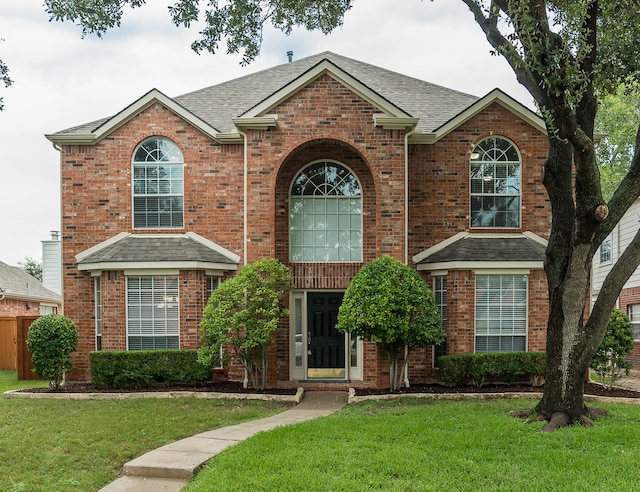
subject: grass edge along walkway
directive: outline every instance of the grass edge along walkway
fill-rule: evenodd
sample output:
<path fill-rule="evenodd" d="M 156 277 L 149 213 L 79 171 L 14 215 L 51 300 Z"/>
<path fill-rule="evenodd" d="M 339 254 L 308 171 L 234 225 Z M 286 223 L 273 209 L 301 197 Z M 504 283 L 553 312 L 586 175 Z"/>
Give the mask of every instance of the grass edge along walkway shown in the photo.
<path fill-rule="evenodd" d="M 405 398 L 400 400 L 366 402 L 350 405 L 338 412 L 322 419 L 280 428 L 255 436 L 214 457 L 183 491 L 187 492 L 212 491 L 368 491 L 372 490 L 407 491 L 475 490 L 502 491 L 621 491 L 638 490 L 640 478 L 640 405 L 598 404 L 610 410 L 611 416 L 598 420 L 594 428 L 573 427 L 549 434 L 539 432 L 542 423 L 528 425 L 507 415 L 509 411 L 536 405 L 534 400 L 468 400 L 442 401 Z"/>

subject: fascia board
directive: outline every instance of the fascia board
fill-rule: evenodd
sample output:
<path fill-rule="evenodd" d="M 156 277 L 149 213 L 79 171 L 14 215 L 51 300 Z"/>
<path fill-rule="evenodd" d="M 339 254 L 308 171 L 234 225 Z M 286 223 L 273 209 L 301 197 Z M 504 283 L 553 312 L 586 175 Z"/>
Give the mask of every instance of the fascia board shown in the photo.
<path fill-rule="evenodd" d="M 201 244 L 202 244 L 224 256 L 230 260 L 235 263 L 239 263 L 241 258 L 240 256 L 228 250 L 214 242 L 203 237 L 193 232 L 188 232 L 184 235 Z"/>
<path fill-rule="evenodd" d="M 91 271 L 95 270 L 110 271 L 118 270 L 127 271 L 144 271 L 148 275 L 150 270 L 160 270 L 164 271 L 173 270 L 177 271 L 182 270 L 209 270 L 232 271 L 237 270 L 237 264 L 227 264 L 196 261 L 186 261 L 174 262 L 169 261 L 165 262 L 104 262 L 78 265 L 78 269 L 82 271 Z"/>
<path fill-rule="evenodd" d="M 266 130 L 271 127 L 275 127 L 277 123 L 277 115 L 266 115 L 262 116 L 248 117 L 233 118 L 232 121 L 237 128 L 244 128 L 260 130 Z"/>
<path fill-rule="evenodd" d="M 54 143 L 64 145 L 71 145 L 75 144 L 86 145 L 95 144 L 118 128 L 137 116 L 138 114 L 157 102 L 164 106 L 178 116 L 183 119 L 208 136 L 215 139 L 220 132 L 200 118 L 195 115 L 158 90 L 153 88 L 152 90 L 91 131 L 86 133 L 79 133 L 53 134 L 45 135 L 45 137 Z"/>
<path fill-rule="evenodd" d="M 452 236 L 417 254 L 412 257 L 413 263 L 418 263 L 424 259 L 441 250 L 453 243 L 470 235 L 469 231 L 462 231 Z"/>
<path fill-rule="evenodd" d="M 495 102 L 499 104 L 544 134 L 546 134 L 546 127 L 542 118 L 528 108 L 509 96 L 499 89 L 495 89 L 477 101 L 437 129 L 434 132 L 435 138 L 434 143 L 444 137 L 464 123 L 479 113 L 491 104 Z"/>
<path fill-rule="evenodd" d="M 79 253 L 75 256 L 77 263 L 81 262 L 85 258 L 86 258 L 90 255 L 127 237 L 131 236 L 131 233 L 126 232 L 122 232 L 102 242 Z"/>
<path fill-rule="evenodd" d="M 412 117 L 408 114 L 335 65 L 327 60 L 323 60 L 306 72 L 283 87 L 243 114 L 243 118 L 249 118 L 262 115 L 267 113 L 282 102 L 286 100 L 323 75 L 327 74 L 346 87 L 378 108 L 388 116 L 405 117 Z"/>
<path fill-rule="evenodd" d="M 380 127 L 386 130 L 405 130 L 409 128 L 413 128 L 419 123 L 419 118 L 409 117 L 390 117 L 386 115 L 375 114 L 374 117 L 374 122 L 375 126 Z"/>
<path fill-rule="evenodd" d="M 422 271 L 445 270 L 449 271 L 456 270 L 467 270 L 471 271 L 484 270 L 498 270 L 507 271 L 516 270 L 520 269 L 525 270 L 542 270 L 544 267 L 542 261 L 521 261 L 507 262 L 503 261 L 499 262 L 464 261 L 458 262 L 446 262 L 421 264 L 417 265 L 417 270 Z"/>

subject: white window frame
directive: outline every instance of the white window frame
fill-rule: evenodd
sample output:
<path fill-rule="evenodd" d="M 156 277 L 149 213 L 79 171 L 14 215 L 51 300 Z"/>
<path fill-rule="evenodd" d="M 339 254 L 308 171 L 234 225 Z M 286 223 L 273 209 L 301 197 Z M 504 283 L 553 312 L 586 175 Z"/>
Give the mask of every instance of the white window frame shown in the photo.
<path fill-rule="evenodd" d="M 627 305 L 628 316 L 630 320 L 632 329 L 633 331 L 634 341 L 640 341 L 640 304 L 636 303 Z"/>
<path fill-rule="evenodd" d="M 474 352 L 479 353 L 486 352 L 513 351 L 513 342 L 510 349 L 502 349 L 503 345 L 501 339 L 520 338 L 524 341 L 523 351 L 528 351 L 528 344 L 529 322 L 528 318 L 529 290 L 529 272 L 498 271 L 494 272 L 476 272 L 475 276 L 474 329 Z M 522 279 L 525 288 L 518 292 L 524 292 L 524 307 L 514 301 L 510 303 L 508 298 L 502 290 L 503 277 L 513 277 L 514 281 Z M 485 277 L 500 277 L 500 290 L 487 290 L 486 295 L 486 302 L 479 302 L 482 292 L 477 282 Z M 489 344 L 487 339 L 487 350 L 479 346 L 479 337 L 488 338 L 497 338 L 500 346 L 497 350 L 489 350 Z M 514 316 L 510 319 L 503 315 L 512 311 Z M 517 331 L 516 324 L 523 324 L 524 328 Z M 522 315 L 516 316 L 517 309 Z M 515 298 L 515 294 L 511 297 Z"/>
<path fill-rule="evenodd" d="M 613 258 L 612 257 L 613 243 L 612 239 L 612 235 L 610 235 L 605 238 L 601 244 L 599 249 L 599 253 L 600 263 L 603 264 L 611 263 Z"/>
<path fill-rule="evenodd" d="M 94 314 L 95 320 L 95 349 L 98 351 L 102 350 L 102 325 L 101 310 L 102 306 L 101 293 L 101 278 L 99 275 L 93 277 L 94 281 L 94 306 L 95 310 Z"/>
<path fill-rule="evenodd" d="M 470 207 L 470 227 L 477 229 L 520 229 L 522 225 L 522 156 L 517 146 L 510 139 L 497 135 L 493 135 L 482 140 L 474 148 L 471 154 L 470 165 Z M 490 201 L 514 199 L 518 200 L 518 207 L 517 224 L 508 224 L 509 208 L 506 204 L 504 209 L 493 208 L 474 210 L 474 198 L 483 202 L 485 198 Z M 509 166 L 517 166 L 517 182 L 509 174 Z M 504 225 L 496 225 L 496 217 L 504 213 Z M 506 150 L 498 147 L 497 140 L 507 143 Z M 478 167 L 477 172 L 482 173 L 481 177 L 475 176 L 474 167 Z M 482 191 L 474 191 L 474 183 L 481 187 Z M 510 159 L 508 154 L 515 154 L 518 159 Z M 501 187 L 507 188 L 503 191 L 497 191 Z M 492 147 L 486 144 L 493 141 Z M 478 225 L 477 219 L 482 220 Z M 485 217 L 482 218 L 481 210 Z"/>
<path fill-rule="evenodd" d="M 167 138 L 155 136 L 146 139 L 137 146 L 132 157 L 132 227 L 137 230 L 144 229 L 184 229 L 184 161 L 183 154 L 175 143 Z M 157 200 L 157 211 L 150 210 L 150 204 Z M 147 175 L 155 168 L 158 176 L 152 178 Z M 156 145 L 153 150 L 148 150 L 147 145 L 153 141 Z M 163 171 L 168 172 L 168 176 L 163 179 L 158 175 Z M 144 169 L 144 177 L 139 177 L 138 171 Z M 156 214 L 157 223 L 149 224 Z M 179 202 L 179 210 L 171 210 Z M 144 207 L 139 209 L 138 203 L 144 203 Z M 144 226 L 138 222 L 144 218 Z M 162 209 L 164 203 L 168 210 Z"/>
<path fill-rule="evenodd" d="M 441 353 L 437 356 L 446 354 L 447 312 L 447 302 L 448 298 L 447 285 L 447 273 L 435 272 L 432 274 L 433 286 L 433 292 L 435 303 L 438 308 L 441 319 L 441 327 L 446 339 L 441 344 L 432 346 L 433 361 L 432 359 L 432 367 L 437 367 L 436 347 L 440 347 L 443 346 L 445 354 Z"/>
<path fill-rule="evenodd" d="M 206 279 L 206 291 L 205 308 L 208 302 L 208 301 L 214 290 L 220 286 L 221 281 L 221 277 L 218 275 L 213 275 L 207 274 Z M 219 356 L 220 364 L 213 367 L 216 369 L 219 369 L 223 367 L 223 363 L 222 361 L 224 353 L 223 352 L 223 348 L 222 345 L 219 349 Z"/>
<path fill-rule="evenodd" d="M 362 262 L 363 254 L 363 203 L 362 186 L 355 173 L 350 168 L 337 161 L 324 159 L 311 162 L 298 172 L 292 182 L 289 192 L 289 255 L 291 263 L 320 262 L 325 263 Z M 344 169 L 348 173 L 338 184 L 326 182 L 326 186 L 318 186 L 311 180 L 307 180 L 311 185 L 300 194 L 293 194 L 296 184 L 309 169 L 323 164 L 327 168 L 334 166 Z M 324 189 L 329 189 L 329 193 L 323 194 Z M 311 220 L 311 227 L 306 223 Z M 346 180 L 351 177 L 351 181 Z"/>
<path fill-rule="evenodd" d="M 126 278 L 126 320 L 127 350 L 149 350 L 171 348 L 180 349 L 180 303 L 179 274 L 153 274 L 149 273 L 136 275 L 125 272 Z M 138 283 L 151 281 L 151 289 L 142 286 L 137 289 L 130 285 L 135 278 Z M 157 345 L 156 341 L 163 339 L 168 342 L 170 337 L 175 343 Z M 134 303 L 135 299 L 131 297 L 136 293 L 139 293 L 140 302 Z M 132 338 L 140 339 L 140 344 L 132 345 Z M 170 283 L 175 283 L 175 288 L 169 288 Z M 152 347 L 147 341 L 152 340 Z"/>

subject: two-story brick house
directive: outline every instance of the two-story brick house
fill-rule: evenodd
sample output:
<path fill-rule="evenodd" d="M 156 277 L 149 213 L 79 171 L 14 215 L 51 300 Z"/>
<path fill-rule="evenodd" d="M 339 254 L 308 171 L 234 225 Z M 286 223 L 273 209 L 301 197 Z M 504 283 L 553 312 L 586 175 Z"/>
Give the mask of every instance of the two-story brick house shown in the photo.
<path fill-rule="evenodd" d="M 63 265 L 65 310 L 82 332 L 71 379 L 88 379 L 88 352 L 97 349 L 129 349 L 197 346 L 200 317 L 211 290 L 245 264 L 273 256 L 289 266 L 297 286 L 288 299 L 291 317 L 282 321 L 271 345 L 268 381 L 271 387 L 371 387 L 388 385 L 388 362 L 382 359 L 375 345 L 334 332 L 333 325 L 344 290 L 363 264 L 381 255 L 391 255 L 417 268 L 432 287 L 445 318 L 446 344 L 413 353 L 408 374 L 414 382 L 437 378 L 433 354 L 499 350 L 544 350 L 547 304 L 543 257 L 551 220 L 547 199 L 540 177 L 548 146 L 541 118 L 497 89 L 481 99 L 328 52 L 325 52 L 171 99 L 154 89 L 113 116 L 46 136 L 61 150 Z"/>

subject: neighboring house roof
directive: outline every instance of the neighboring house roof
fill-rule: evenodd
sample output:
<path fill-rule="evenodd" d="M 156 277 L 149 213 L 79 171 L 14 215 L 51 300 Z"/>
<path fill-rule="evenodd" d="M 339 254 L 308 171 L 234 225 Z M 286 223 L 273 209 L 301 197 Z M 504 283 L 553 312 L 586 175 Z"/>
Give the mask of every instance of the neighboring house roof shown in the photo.
<path fill-rule="evenodd" d="M 63 298 L 56 293 L 44 287 L 40 281 L 26 272 L 23 268 L 8 265 L 0 261 L 0 299 L 8 298 L 28 301 L 61 304 Z"/>
<path fill-rule="evenodd" d="M 166 269 L 198 269 L 226 271 L 236 270 L 240 257 L 195 233 L 189 232 L 183 234 L 141 234 L 121 233 L 77 255 L 78 266 L 80 270 Z"/>
<path fill-rule="evenodd" d="M 547 241 L 533 233 L 527 232 L 520 234 L 487 234 L 462 232 L 432 247 L 413 257 L 413 261 L 418 265 L 418 270 L 442 270 L 485 268 L 518 268 L 539 269 L 543 267 Z"/>
<path fill-rule="evenodd" d="M 95 143 L 155 102 L 159 102 L 207 134 L 221 141 L 238 141 L 240 127 L 268 127 L 276 124 L 275 116 L 268 114 L 275 106 L 324 74 L 328 74 L 376 106 L 382 112 L 374 117 L 376 125 L 388 128 L 415 128 L 417 134 L 416 143 L 432 143 L 496 100 L 544 132 L 542 120 L 534 113 L 502 92 L 496 90 L 481 98 L 450 89 L 329 52 L 319 54 L 274 67 L 173 98 L 168 97 L 154 89 L 114 116 L 70 128 L 47 136 L 54 143 Z"/>

